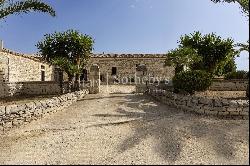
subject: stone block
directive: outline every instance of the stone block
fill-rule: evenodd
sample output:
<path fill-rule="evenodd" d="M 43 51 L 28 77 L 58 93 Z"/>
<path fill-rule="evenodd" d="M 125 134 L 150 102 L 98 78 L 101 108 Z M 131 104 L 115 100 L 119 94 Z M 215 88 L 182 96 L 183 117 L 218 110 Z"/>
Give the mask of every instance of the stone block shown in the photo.
<path fill-rule="evenodd" d="M 27 103 L 26 106 L 27 109 L 32 110 L 35 108 L 35 103 L 33 102 L 29 102 L 31 103 Z"/>
<path fill-rule="evenodd" d="M 212 100 L 204 97 L 203 97 L 199 99 L 198 103 L 200 104 L 211 105 L 212 104 Z"/>
<path fill-rule="evenodd" d="M 240 115 L 240 111 L 230 111 L 230 115 L 235 116 L 236 116 Z"/>
<path fill-rule="evenodd" d="M 3 125 L 4 130 L 5 129 L 10 128 L 12 128 L 12 121 L 7 121 L 9 122 L 5 122 Z"/>
<path fill-rule="evenodd" d="M 0 116 L 4 115 L 5 114 L 5 110 L 6 106 L 0 106 Z"/>
<path fill-rule="evenodd" d="M 211 115 L 216 116 L 218 115 L 218 111 L 210 110 L 205 110 L 205 114 L 207 115 Z"/>
<path fill-rule="evenodd" d="M 199 114 L 204 114 L 205 112 L 205 110 L 200 106 L 196 106 L 195 108 L 194 106 L 194 111 Z"/>
<path fill-rule="evenodd" d="M 222 107 L 223 105 L 221 100 L 219 99 L 213 99 L 214 106 L 217 107 Z"/>
<path fill-rule="evenodd" d="M 226 116 L 230 114 L 228 111 L 219 111 L 218 114 L 220 116 Z"/>
<path fill-rule="evenodd" d="M 246 113 L 246 111 L 242 111 L 241 110 L 240 115 L 244 116 L 248 116 L 249 114 L 248 110 Z"/>
<path fill-rule="evenodd" d="M 229 107 L 233 107 L 238 108 L 240 106 L 238 102 L 239 101 L 230 101 L 229 103 Z"/>
<path fill-rule="evenodd" d="M 244 107 L 242 108 L 244 112 L 249 112 L 249 107 Z"/>
<path fill-rule="evenodd" d="M 226 99 L 221 99 L 222 106 L 229 106 L 229 103 L 230 101 Z"/>
<path fill-rule="evenodd" d="M 5 110 L 5 114 L 17 114 L 19 110 L 17 105 L 7 105 Z"/>
<path fill-rule="evenodd" d="M 24 122 L 24 118 L 23 120 L 19 119 L 20 120 L 15 119 L 14 121 L 13 119 L 12 125 L 15 126 L 19 126 L 23 124 Z"/>
<path fill-rule="evenodd" d="M 35 104 L 35 108 L 38 109 L 42 107 L 43 107 L 41 102 L 40 101 L 36 101 L 34 102 Z"/>
<path fill-rule="evenodd" d="M 214 107 L 212 107 L 208 105 L 204 105 L 203 108 L 204 110 L 209 111 L 214 111 Z"/>

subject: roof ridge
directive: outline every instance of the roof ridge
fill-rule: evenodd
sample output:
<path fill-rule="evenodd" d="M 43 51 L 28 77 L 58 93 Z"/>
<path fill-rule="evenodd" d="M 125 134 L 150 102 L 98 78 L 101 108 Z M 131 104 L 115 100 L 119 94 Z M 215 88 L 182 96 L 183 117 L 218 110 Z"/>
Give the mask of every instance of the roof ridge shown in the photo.
<path fill-rule="evenodd" d="M 166 57 L 167 54 L 149 54 L 143 53 L 145 54 L 136 53 L 132 54 L 134 53 L 127 53 L 129 54 L 123 53 L 119 54 L 115 53 L 106 53 L 104 54 L 92 54 L 93 59 L 94 58 L 96 57 L 105 58 L 116 58 L 114 57 L 121 58 L 162 58 Z"/>
<path fill-rule="evenodd" d="M 21 57 L 36 61 L 42 62 L 45 63 L 49 63 L 41 59 L 41 57 L 37 54 L 26 54 L 17 52 L 9 49 L 4 48 L 0 51 L 6 53 L 7 53 L 12 55 Z"/>

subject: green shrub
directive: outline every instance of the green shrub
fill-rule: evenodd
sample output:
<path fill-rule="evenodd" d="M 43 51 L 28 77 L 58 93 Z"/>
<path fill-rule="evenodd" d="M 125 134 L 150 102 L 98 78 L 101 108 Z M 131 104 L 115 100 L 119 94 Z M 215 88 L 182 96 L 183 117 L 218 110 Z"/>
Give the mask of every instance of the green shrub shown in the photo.
<path fill-rule="evenodd" d="M 197 91 L 204 91 L 208 89 L 211 86 L 212 82 L 212 76 L 208 72 L 199 70 L 195 70 L 191 71 L 186 71 L 178 73 L 173 79 L 173 83 L 175 91 L 175 92 L 179 93 L 180 92 L 184 92 L 186 93 L 193 94 Z"/>
<path fill-rule="evenodd" d="M 235 79 L 249 79 L 249 72 L 241 70 L 242 71 L 237 71 L 226 74 L 225 77 L 226 80 Z"/>

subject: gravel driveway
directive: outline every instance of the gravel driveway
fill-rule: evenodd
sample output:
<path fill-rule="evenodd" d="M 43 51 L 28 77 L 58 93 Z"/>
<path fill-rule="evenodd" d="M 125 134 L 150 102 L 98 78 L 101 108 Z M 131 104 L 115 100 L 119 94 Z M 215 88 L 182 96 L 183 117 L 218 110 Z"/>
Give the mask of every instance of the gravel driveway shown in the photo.
<path fill-rule="evenodd" d="M 224 120 L 193 115 L 166 106 L 157 102 L 146 96 L 133 94 L 102 94 L 97 95 L 89 95 L 83 100 L 78 102 L 66 109 L 29 124 L 19 129 L 15 129 L 5 135 L 0 135 L 0 164 L 249 164 L 249 129 L 247 120 Z"/>

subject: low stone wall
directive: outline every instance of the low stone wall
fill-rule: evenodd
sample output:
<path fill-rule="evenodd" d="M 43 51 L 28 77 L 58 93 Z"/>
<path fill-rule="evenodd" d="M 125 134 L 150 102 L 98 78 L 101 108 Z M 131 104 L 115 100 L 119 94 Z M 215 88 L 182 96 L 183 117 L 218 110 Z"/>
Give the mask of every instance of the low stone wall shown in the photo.
<path fill-rule="evenodd" d="M 204 97 L 192 96 L 177 94 L 165 90 L 157 89 L 158 88 L 151 86 L 153 87 L 148 87 L 148 89 L 146 93 L 153 97 L 157 100 L 162 102 L 170 106 L 173 106 L 179 109 L 186 111 L 194 112 L 200 114 L 210 115 L 222 117 L 239 118 L 248 119 L 249 111 L 249 100 L 229 100 L 217 97 L 209 98 Z"/>
<path fill-rule="evenodd" d="M 249 82 L 249 80 L 227 80 L 219 79 L 215 79 L 212 84 L 209 90 L 214 91 L 245 91 L 247 90 L 247 86 Z"/>
<path fill-rule="evenodd" d="M 34 120 L 41 118 L 47 114 L 56 112 L 63 109 L 64 108 L 69 106 L 73 103 L 80 99 L 84 98 L 89 92 L 88 90 L 84 90 L 82 91 L 65 94 L 58 97 L 54 97 L 50 99 L 41 100 L 19 105 L 14 105 L 0 106 L 0 132 L 4 132 L 14 127 L 16 127 L 26 123 L 28 123 Z"/>
<path fill-rule="evenodd" d="M 0 98 L 16 96 L 21 95 L 47 95 L 60 94 L 61 90 L 60 85 L 56 82 L 44 82 L 38 81 L 40 82 L 24 82 L 6 83 L 0 83 Z"/>

